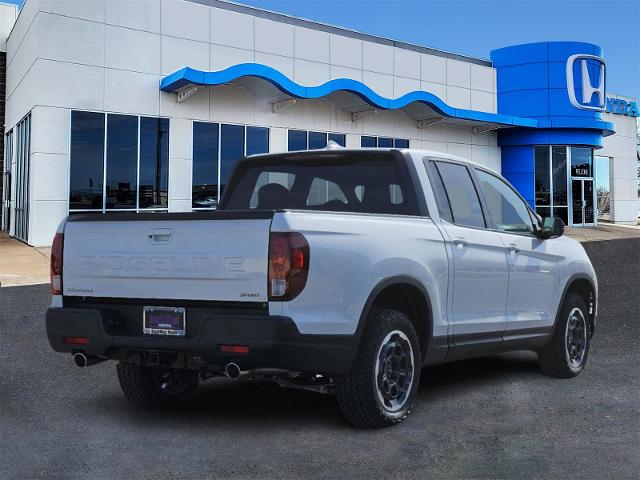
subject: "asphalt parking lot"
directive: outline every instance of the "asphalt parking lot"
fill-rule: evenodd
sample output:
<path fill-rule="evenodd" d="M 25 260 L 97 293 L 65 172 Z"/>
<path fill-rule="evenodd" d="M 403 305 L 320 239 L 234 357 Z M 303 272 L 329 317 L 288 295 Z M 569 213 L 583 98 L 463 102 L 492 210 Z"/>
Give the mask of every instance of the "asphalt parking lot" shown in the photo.
<path fill-rule="evenodd" d="M 334 398 L 308 392 L 285 390 L 268 383 L 218 380 L 204 383 L 191 408 L 178 412 L 148 412 L 128 405 L 121 394 L 112 361 L 82 370 L 74 366 L 70 357 L 52 352 L 45 336 L 44 314 L 49 302 L 48 285 L 0 288 L 0 479 L 62 478 L 128 478 L 151 479 L 204 478 L 470 478 L 639 478 L 640 466 L 640 239 L 587 243 L 587 249 L 598 272 L 601 302 L 598 328 L 586 371 L 573 380 L 554 380 L 540 373 L 534 354 L 526 352 L 493 356 L 424 369 L 417 408 L 408 420 L 394 428 L 375 431 L 354 430 L 341 419 Z"/>

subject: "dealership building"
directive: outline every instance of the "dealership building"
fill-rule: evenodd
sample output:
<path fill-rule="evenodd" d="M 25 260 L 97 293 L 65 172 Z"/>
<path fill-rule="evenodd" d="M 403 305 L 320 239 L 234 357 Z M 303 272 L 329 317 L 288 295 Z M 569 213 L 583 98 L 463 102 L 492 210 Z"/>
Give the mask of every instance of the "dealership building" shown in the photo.
<path fill-rule="evenodd" d="M 608 165 L 611 221 L 636 225 L 638 217 L 636 133 L 637 99 L 606 92 L 606 57 L 597 45 L 574 42 L 550 42 L 511 46 L 488 52 L 486 60 L 401 42 L 219 0 L 95 0 L 89 1 L 27 0 L 18 15 L 16 8 L 0 4 L 0 58 L 4 124 L 2 229 L 33 246 L 48 246 L 61 219 L 79 212 L 153 211 L 159 214 L 214 209 L 236 160 L 250 154 L 324 148 L 330 140 L 347 147 L 387 147 L 424 149 L 458 155 L 502 173 L 541 216 L 560 216 L 569 226 L 595 225 L 598 220 L 595 183 L 599 165 Z"/>

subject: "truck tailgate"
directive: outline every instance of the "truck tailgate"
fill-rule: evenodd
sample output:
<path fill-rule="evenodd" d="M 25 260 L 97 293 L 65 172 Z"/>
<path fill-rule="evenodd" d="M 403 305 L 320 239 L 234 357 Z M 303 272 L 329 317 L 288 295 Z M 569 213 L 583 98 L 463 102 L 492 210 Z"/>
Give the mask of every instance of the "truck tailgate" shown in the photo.
<path fill-rule="evenodd" d="M 272 212 L 232 212 L 228 211 L 197 214 L 139 214 L 87 215 L 70 218 L 65 227 L 63 261 L 63 295 L 70 296 L 103 297 L 111 298 L 175 299 L 259 302 L 267 301 L 267 275 L 269 234 Z"/>

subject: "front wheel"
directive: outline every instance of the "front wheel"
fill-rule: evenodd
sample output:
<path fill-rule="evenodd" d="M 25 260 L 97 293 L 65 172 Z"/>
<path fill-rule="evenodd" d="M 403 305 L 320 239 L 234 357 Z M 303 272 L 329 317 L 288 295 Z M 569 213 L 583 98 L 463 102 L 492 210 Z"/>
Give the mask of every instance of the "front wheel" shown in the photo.
<path fill-rule="evenodd" d="M 182 405 L 188 401 L 199 384 L 197 373 L 172 369 L 153 368 L 124 363 L 118 363 L 117 369 L 118 380 L 125 396 L 131 403 L 145 408 L 162 407 L 172 407 Z"/>
<path fill-rule="evenodd" d="M 590 344 L 588 309 L 582 297 L 573 293 L 569 293 L 566 298 L 561 308 L 554 333 L 551 342 L 544 348 L 538 351 L 539 362 L 543 371 L 550 376 L 558 378 L 570 378 L 579 375 L 586 365 Z"/>
<path fill-rule="evenodd" d="M 349 374 L 336 379 L 336 396 L 343 415 L 349 422 L 358 427 L 379 428 L 398 423 L 408 416 L 413 406 L 419 385 L 421 365 L 420 361 L 421 357 L 417 334 L 409 318 L 398 310 L 375 310 L 368 318 L 356 359 Z"/>

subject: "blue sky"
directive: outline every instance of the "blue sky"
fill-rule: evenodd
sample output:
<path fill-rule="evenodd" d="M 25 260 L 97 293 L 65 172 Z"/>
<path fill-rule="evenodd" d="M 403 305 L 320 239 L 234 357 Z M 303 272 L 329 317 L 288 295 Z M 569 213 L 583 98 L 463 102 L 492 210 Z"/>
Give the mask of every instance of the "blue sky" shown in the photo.
<path fill-rule="evenodd" d="M 603 46 L 608 69 L 608 92 L 640 97 L 640 0 L 398 0 L 241 0 L 240 3 L 352 29 L 393 39 L 487 59 L 492 49 L 519 43 L 555 40 L 573 40 L 590 42 Z M 2 0 L 20 4 L 23 0 Z"/>

